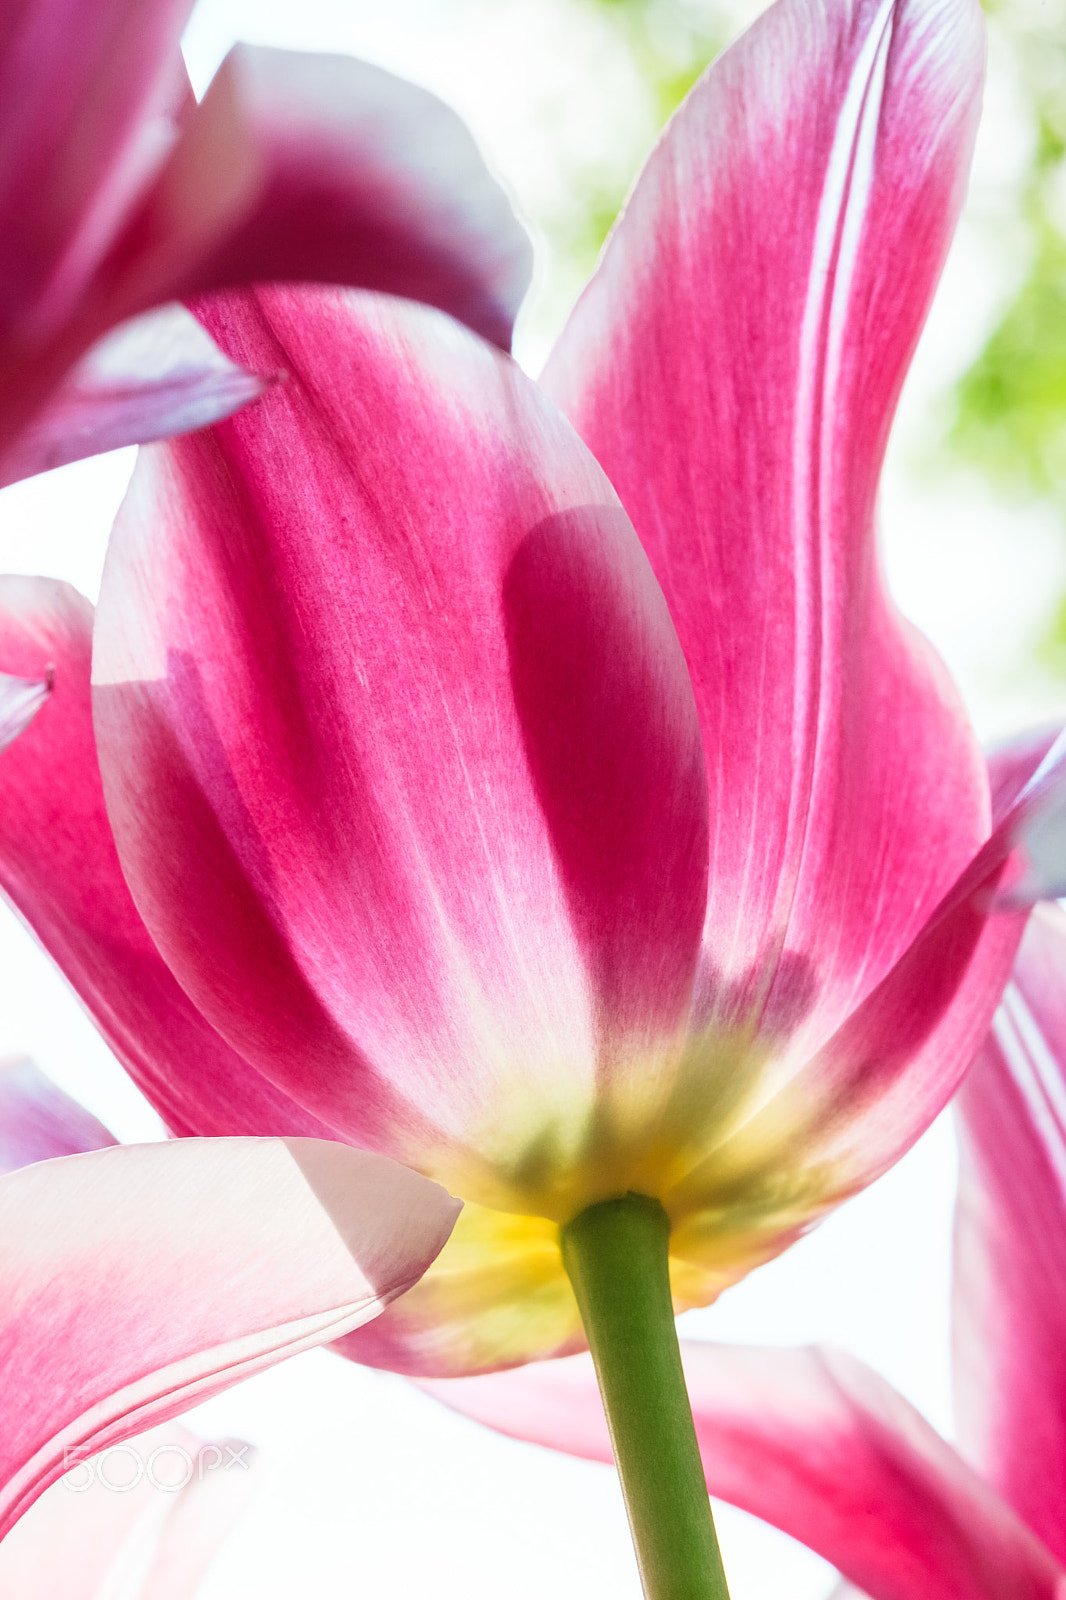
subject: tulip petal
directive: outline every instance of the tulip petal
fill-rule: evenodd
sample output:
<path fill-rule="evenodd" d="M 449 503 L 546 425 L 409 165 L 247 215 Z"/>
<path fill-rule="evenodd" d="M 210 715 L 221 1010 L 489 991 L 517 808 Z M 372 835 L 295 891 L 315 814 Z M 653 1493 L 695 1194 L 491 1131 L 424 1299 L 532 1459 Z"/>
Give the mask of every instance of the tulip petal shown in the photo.
<path fill-rule="evenodd" d="M 83 1153 L 113 1145 L 117 1142 L 107 1129 L 83 1107 L 62 1091 L 30 1059 L 17 1058 L 0 1062 L 0 1174 L 12 1172 L 25 1165 L 62 1156 Z"/>
<path fill-rule="evenodd" d="M 0 1535 L 63 1470 L 65 1452 L 93 1453 L 142 1431 L 266 1366 L 368 1320 L 415 1282 L 444 1244 L 459 1208 L 443 1190 L 383 1158 L 320 1141 L 296 1140 L 181 1140 L 146 1146 L 124 1146 L 30 1166 L 0 1178 L 0 1369 L 4 1373 L 5 1423 L 0 1448 Z"/>
<path fill-rule="evenodd" d="M 898 615 L 884 593 L 873 546 L 874 497 L 891 414 L 948 246 L 963 193 L 979 107 L 984 48 L 975 0 L 779 0 L 709 69 L 662 136 L 542 379 L 610 475 L 662 583 L 692 674 L 706 747 L 712 838 L 701 1006 L 707 1020 L 728 1028 L 744 1022 L 785 1037 L 794 1064 L 818 1048 L 902 953 L 988 830 L 983 769 L 957 697 L 927 643 Z"/>
<path fill-rule="evenodd" d="M 200 1580 L 245 1504 L 251 1484 L 249 1445 L 233 1440 L 203 1441 L 171 1422 L 89 1461 L 71 1460 L 71 1470 L 42 1494 L 0 1543 L 0 1588 L 9 1600 L 103 1600 L 119 1594 L 132 1600 L 192 1600 Z"/>
<path fill-rule="evenodd" d="M 38 679 L 25 679 L 0 672 L 0 751 L 4 750 L 25 731 L 49 696 L 52 686 L 46 671 L 45 677 Z"/>
<path fill-rule="evenodd" d="M 171 118 L 180 35 L 193 0 L 24 0 L 5 8 L 0 25 L 0 103 L 4 108 L 4 138 L 0 148 L 0 214 L 5 220 L 0 242 L 0 282 L 4 287 L 0 318 L 0 344 L 6 352 L 42 344 L 68 316 L 111 240 L 114 227 L 146 178 L 162 159 L 173 133 Z"/>
<path fill-rule="evenodd" d="M 230 358 L 255 371 L 283 364 L 290 379 L 216 430 L 144 451 L 110 548 L 94 648 L 94 706 L 104 788 L 124 870 L 149 929 L 181 984 L 235 1049 L 349 1139 L 400 1156 L 486 1206 L 565 1216 L 622 1185 L 648 1121 L 648 1101 L 667 1096 L 689 1002 L 704 902 L 706 803 L 699 732 L 683 657 L 644 555 L 605 478 L 566 422 L 511 362 L 436 312 L 376 296 L 278 289 L 231 297 L 210 329 Z"/>
<path fill-rule="evenodd" d="M 962 1165 L 956 1227 L 955 1286 L 956 1403 L 962 1445 L 968 1456 L 1057 1555 L 1066 1562 L 1066 1534 L 1062 1512 L 1066 1499 L 1066 1016 L 1066 915 L 1055 905 L 1034 910 L 995 1024 L 964 1082 L 959 1101 Z"/>
<path fill-rule="evenodd" d="M 91 605 L 67 585 L 47 579 L 0 577 L 0 667 L 41 674 L 51 664 L 55 688 L 45 712 L 0 759 L 0 886 L 62 969 L 120 1060 L 175 1134 L 300 1134 L 331 1137 L 331 1130 L 268 1083 L 210 1027 L 169 972 L 135 908 L 120 867 L 107 818 L 96 755 L 90 704 Z"/>
<path fill-rule="evenodd" d="M 0 458 L 0 486 L 97 453 L 196 429 L 220 419 L 260 395 L 271 380 L 248 373 L 228 362 L 189 312 L 175 304 L 131 320 L 103 339 L 77 365 L 47 403 Z"/>
<path fill-rule="evenodd" d="M 449 312 L 501 347 L 509 348 L 514 317 L 531 275 L 530 243 L 461 120 L 435 96 L 378 68 L 350 58 L 297 53 L 240 45 L 228 55 L 117 253 L 129 261 L 114 291 L 140 304 L 252 281 L 311 279 L 368 288 L 425 301 Z"/>
<path fill-rule="evenodd" d="M 775 1524 L 829 1560 L 876 1600 L 1058 1600 L 1066 1574 L 1010 1509 L 881 1377 L 844 1353 L 822 1349 L 749 1349 L 682 1341 L 685 1370 L 709 1492 Z M 591 1459 L 611 1461 L 609 1440 L 591 1361 L 583 1356 L 486 1377 L 429 1382 L 420 1385 L 448 1406 L 510 1435 Z"/>

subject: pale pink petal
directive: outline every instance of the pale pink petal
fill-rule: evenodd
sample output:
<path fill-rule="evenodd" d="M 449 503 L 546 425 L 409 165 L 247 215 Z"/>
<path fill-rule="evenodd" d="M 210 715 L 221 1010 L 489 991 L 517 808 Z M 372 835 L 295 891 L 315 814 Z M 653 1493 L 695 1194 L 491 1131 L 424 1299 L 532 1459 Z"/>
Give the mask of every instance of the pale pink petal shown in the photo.
<path fill-rule="evenodd" d="M 47 667 L 44 677 L 36 679 L 25 679 L 0 671 L 0 753 L 25 731 L 49 696 L 52 687 Z"/>
<path fill-rule="evenodd" d="M 778 1526 L 828 1559 L 874 1600 L 1061 1600 L 1066 1574 L 1010 1509 L 881 1377 L 844 1353 L 817 1349 L 749 1349 L 682 1341 L 684 1364 L 709 1492 Z M 510 1435 L 595 1460 L 612 1460 L 591 1360 L 582 1356 L 485 1377 L 424 1383 L 422 1387 L 453 1408 Z"/>
<path fill-rule="evenodd" d="M 259 396 L 271 380 L 248 373 L 228 362 L 189 312 L 175 304 L 131 320 L 100 341 L 69 374 L 44 407 L 0 457 L 0 485 L 106 450 L 194 430 L 217 420 Z"/>
<path fill-rule="evenodd" d="M 1066 1179 L 1066 915 L 1055 905 L 1035 909 L 993 1029 L 966 1078 L 958 1101 L 963 1159 L 957 1217 L 955 1273 L 956 1394 L 960 1435 L 968 1456 L 1064 1562 L 1066 1557 Z"/>
<path fill-rule="evenodd" d="M 647 1128 L 648 1099 L 667 1095 L 689 1001 L 704 900 L 706 801 L 698 727 L 683 658 L 646 559 L 606 480 L 565 421 L 511 362 L 440 314 L 376 296 L 278 289 L 231 297 L 210 329 L 230 358 L 255 371 L 283 365 L 290 376 L 253 407 L 210 432 L 144 451 L 111 545 L 94 650 L 94 707 L 108 807 L 127 877 L 146 923 L 180 982 L 232 1046 L 347 1137 L 388 1150 L 448 1179 L 466 1197 L 559 1215 L 618 1187 L 618 1172 Z M 596 1160 L 573 1161 L 585 1140 Z"/>
<path fill-rule="evenodd" d="M 435 96 L 372 65 L 342 56 L 311 55 L 239 45 L 223 63 L 154 189 L 116 250 L 114 295 L 140 304 L 249 281 L 310 279 L 369 288 L 422 300 L 448 311 L 494 342 L 509 349 L 513 321 L 531 274 L 531 245 L 461 120 Z"/>
<path fill-rule="evenodd" d="M 145 1146 L 122 1146 L 27 1167 L 0 1179 L 0 1356 L 5 1414 L 0 1449 L 0 1534 L 62 1473 L 72 1450 L 89 1454 L 119 1442 L 301 1349 L 326 1341 L 371 1318 L 418 1279 L 446 1241 L 459 1207 L 443 1190 L 383 1158 L 320 1141 L 296 1140 L 180 1140 Z"/>
<path fill-rule="evenodd" d="M 250 1447 L 236 1440 L 202 1441 L 177 1424 L 167 1423 L 91 1459 L 71 1453 L 70 1471 L 43 1493 L 0 1543 L 0 1587 L 7 1600 L 124 1600 L 192 1600 L 198 1584 L 244 1506 L 252 1484 Z"/>
<path fill-rule="evenodd" d="M 666 595 L 692 674 L 705 740 L 713 830 L 700 1015 L 721 1029 L 758 1025 L 797 1064 L 819 1046 L 900 956 L 988 830 L 984 772 L 956 694 L 928 645 L 897 613 L 884 592 L 874 546 L 874 496 L 895 400 L 938 278 L 964 191 L 980 98 L 984 44 L 976 0 L 779 0 L 710 69 L 665 131 L 549 364 L 543 380 L 604 466 L 632 519 Z"/>
<path fill-rule="evenodd" d="M 164 156 L 174 133 L 172 114 L 180 88 L 178 43 L 193 0 L 20 0 L 5 7 L 0 24 L 0 103 L 4 108 L 4 133 L 0 145 L 0 284 L 0 346 L 6 357 L 42 346 L 72 314 L 128 205 Z"/>
<path fill-rule="evenodd" d="M 91 1113 L 61 1090 L 31 1061 L 24 1057 L 0 1061 L 0 1175 L 35 1162 L 108 1147 L 116 1142 L 113 1136 Z"/>
<path fill-rule="evenodd" d="M 76 989 L 113 1050 L 175 1134 L 331 1134 L 322 1122 L 275 1089 L 218 1036 L 175 981 L 138 915 L 120 868 L 104 806 L 92 726 L 89 684 L 92 606 L 68 586 L 48 579 L 0 577 L 0 668 L 39 673 L 54 667 L 54 694 L 41 716 L 0 758 L 0 885 Z"/>

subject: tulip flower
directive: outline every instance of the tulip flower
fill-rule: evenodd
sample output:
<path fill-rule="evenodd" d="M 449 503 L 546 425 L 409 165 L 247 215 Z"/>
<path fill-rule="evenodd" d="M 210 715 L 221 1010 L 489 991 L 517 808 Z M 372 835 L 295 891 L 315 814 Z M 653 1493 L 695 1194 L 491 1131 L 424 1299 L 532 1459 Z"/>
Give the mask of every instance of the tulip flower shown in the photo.
<path fill-rule="evenodd" d="M 865 1593 L 875 1600 L 1057 1600 L 1066 1592 L 1066 1390 L 1063 1361 L 1066 1332 L 1066 915 L 1056 906 L 1041 906 L 1032 916 L 996 1021 L 957 1097 L 963 1156 L 955 1240 L 955 1393 L 959 1446 L 949 1445 L 876 1373 L 839 1351 L 746 1349 L 685 1342 L 685 1368 L 709 1490 L 786 1530 L 834 1563 L 856 1587 L 838 1591 L 833 1600 Z M 446 1404 L 506 1433 L 593 1459 L 610 1460 L 610 1443 L 589 1358 L 573 1357 L 505 1374 L 422 1384 Z"/>
<path fill-rule="evenodd" d="M 662 138 L 538 389 L 500 352 L 433 310 L 369 295 L 275 286 L 200 301 L 197 313 L 228 359 L 245 371 L 289 373 L 256 405 L 203 433 L 144 450 L 109 551 L 89 672 L 90 608 L 63 585 L 15 579 L 0 586 L 0 669 L 29 678 L 54 664 L 55 693 L 0 768 L 0 880 L 175 1134 L 326 1136 L 390 1156 L 443 1183 L 467 1204 L 435 1269 L 344 1349 L 353 1358 L 423 1376 L 485 1372 L 593 1345 L 649 1596 L 723 1593 L 671 1312 L 707 1302 L 897 1160 L 950 1097 L 989 1026 L 1025 922 L 1024 901 L 1048 889 L 1042 814 L 1061 779 L 1061 749 L 1034 766 L 991 834 L 986 772 L 947 673 L 883 592 L 873 539 L 876 484 L 895 400 L 949 243 L 969 164 L 984 57 L 979 13 L 972 0 L 780 0 L 705 76 Z"/>
<path fill-rule="evenodd" d="M 416 297 L 446 309 L 504 347 L 529 276 L 529 244 L 459 120 L 431 95 L 363 63 L 239 46 L 228 56 L 199 107 L 193 102 L 177 45 L 193 0 L 26 0 L 0 21 L 0 96 L 5 110 L 0 166 L 0 484 L 104 449 L 201 426 L 256 397 L 272 374 L 254 375 L 229 363 L 179 305 L 145 317 L 147 309 L 218 286 L 267 279 L 340 281 Z"/>

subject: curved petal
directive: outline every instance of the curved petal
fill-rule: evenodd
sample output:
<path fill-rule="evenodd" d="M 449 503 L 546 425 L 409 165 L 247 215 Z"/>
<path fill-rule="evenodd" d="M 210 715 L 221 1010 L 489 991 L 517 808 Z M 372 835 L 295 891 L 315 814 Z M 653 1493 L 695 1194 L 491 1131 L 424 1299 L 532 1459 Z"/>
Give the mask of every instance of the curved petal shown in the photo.
<path fill-rule="evenodd" d="M 646 559 L 605 478 L 567 424 L 512 363 L 438 313 L 378 297 L 319 290 L 266 290 L 230 299 L 211 330 L 231 358 L 254 370 L 283 364 L 290 380 L 214 431 L 144 452 L 111 543 L 94 653 L 94 713 L 108 808 L 125 871 L 143 917 L 181 984 L 235 1049 L 348 1138 L 396 1154 L 489 1206 L 561 1216 L 622 1187 L 654 1105 L 668 1093 L 689 1001 L 705 893 L 706 800 L 698 726 L 682 655 Z"/>
<path fill-rule="evenodd" d="M 709 1023 L 728 1029 L 744 1023 L 784 1036 L 794 1065 L 818 1048 L 905 949 L 988 830 L 984 772 L 957 696 L 926 642 L 900 618 L 884 593 L 874 548 L 874 497 L 891 415 L 949 243 L 964 189 L 979 106 L 984 44 L 976 0 L 779 0 L 709 69 L 664 133 L 542 378 L 602 463 L 632 519 L 665 593 L 691 670 L 705 739 L 713 834 L 700 1006 Z"/>
<path fill-rule="evenodd" d="M 4 7 L 0 27 L 0 102 L 4 107 L 4 135 L 0 145 L 0 282 L 5 286 L 0 311 L 0 349 L 26 350 L 42 344 L 70 314 L 130 201 L 165 153 L 173 129 L 168 116 L 174 96 L 180 35 L 193 0 L 17 0 Z"/>
<path fill-rule="evenodd" d="M 828 1559 L 876 1600 L 1060 1600 L 1066 1576 L 1047 1551 L 1002 1501 L 882 1378 L 844 1353 L 817 1349 L 747 1349 L 682 1341 L 684 1365 L 709 1492 L 775 1524 Z M 488 1377 L 439 1381 L 419 1385 L 451 1407 L 507 1434 L 595 1460 L 613 1459 L 591 1360 L 583 1356 Z"/>
<path fill-rule="evenodd" d="M 83 1107 L 63 1092 L 31 1061 L 25 1058 L 15 1058 L 0 1062 L 0 1174 L 11 1172 L 26 1165 L 57 1157 L 87 1152 L 113 1145 L 117 1142 L 107 1129 Z"/>
<path fill-rule="evenodd" d="M 93 607 L 70 587 L 48 579 L 0 577 L 0 667 L 40 674 L 52 667 L 55 688 L 43 715 L 0 758 L 0 885 L 71 982 L 120 1060 L 175 1134 L 301 1134 L 330 1137 L 332 1130 L 268 1083 L 211 1028 L 170 973 L 136 911 L 120 867 L 105 809 L 92 728 L 89 680 Z"/>
<path fill-rule="evenodd" d="M 263 393 L 271 379 L 254 376 L 228 362 L 188 311 L 172 304 L 129 321 L 99 342 L 82 360 L 0 458 L 0 486 L 103 451 L 198 429 L 229 414 Z"/>
<path fill-rule="evenodd" d="M 5 1420 L 0 1449 L 0 1536 L 68 1465 L 72 1451 L 84 1456 L 119 1442 L 301 1349 L 326 1341 L 370 1318 L 418 1279 L 448 1237 L 459 1206 L 437 1186 L 386 1160 L 336 1144 L 298 1140 L 181 1140 L 146 1146 L 124 1146 L 30 1166 L 0 1179 L 0 1371 L 4 1376 Z"/>
<path fill-rule="evenodd" d="M 1066 1500 L 1066 915 L 1055 905 L 1034 910 L 995 1024 L 964 1082 L 959 1099 L 962 1166 L 956 1224 L 955 1291 L 956 1399 L 961 1440 L 969 1457 L 1064 1562 L 1066 1539 L 1062 1510 Z"/>
<path fill-rule="evenodd" d="M 111 263 L 115 297 L 140 305 L 220 287 L 264 280 L 334 282 L 411 297 L 446 310 L 498 345 L 509 349 L 514 318 L 532 272 L 530 242 L 460 119 L 435 96 L 372 65 L 341 56 L 312 55 L 239 45 L 227 57 Z"/>
<path fill-rule="evenodd" d="M 0 672 L 0 751 L 6 749 L 29 725 L 47 699 L 52 687 L 47 671 L 41 679 L 26 679 Z"/>
<path fill-rule="evenodd" d="M 131 1600 L 192 1600 L 200 1580 L 245 1504 L 252 1482 L 249 1446 L 236 1440 L 202 1441 L 177 1424 L 165 1424 L 90 1460 L 73 1459 L 65 1477 L 45 1491 L 0 1543 L 0 1586 L 8 1600 L 104 1600 L 119 1593 Z"/>

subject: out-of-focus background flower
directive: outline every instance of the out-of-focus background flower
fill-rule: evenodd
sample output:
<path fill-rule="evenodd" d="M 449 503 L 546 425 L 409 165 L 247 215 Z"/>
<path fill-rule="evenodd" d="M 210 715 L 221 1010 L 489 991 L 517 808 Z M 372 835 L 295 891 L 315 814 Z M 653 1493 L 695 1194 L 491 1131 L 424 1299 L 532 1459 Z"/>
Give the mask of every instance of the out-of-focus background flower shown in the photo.
<path fill-rule="evenodd" d="M 1066 704 L 1066 0 L 996 0 L 989 6 L 990 76 L 970 202 L 901 406 L 882 493 L 885 561 L 897 601 L 941 647 L 986 740 Z M 291 1600 L 291 1596 L 438 1596 L 637 1600 L 639 1586 L 612 1472 L 495 1437 L 444 1411 L 399 1380 L 314 1352 L 198 1409 L 190 1424 L 205 1435 L 236 1434 L 260 1444 L 260 1494 L 199 1591 L 200 1600 Z M 538 275 L 519 325 L 516 355 L 535 374 L 587 273 L 654 134 L 707 62 L 760 7 L 754 0 L 393 0 L 387 9 L 365 0 L 200 0 L 185 40 L 190 74 L 201 89 L 233 40 L 355 53 L 435 89 L 465 116 L 537 238 Z M 882 1371 L 943 1430 L 950 1431 L 948 1284 L 955 1145 L 944 1118 L 899 1167 L 793 1251 L 684 1323 L 689 1336 L 775 1344 L 820 1339 L 848 1345 Z M 125 1139 L 159 1137 L 159 1126 L 13 914 L 0 917 L 0 1055 L 27 1053 Z M 0 570 L 66 577 L 95 599 L 109 524 L 132 469 L 133 451 L 121 451 L 0 492 Z M 832 1570 L 783 1536 L 726 1507 L 718 1518 L 735 1600 L 816 1600 L 832 1588 Z"/>

